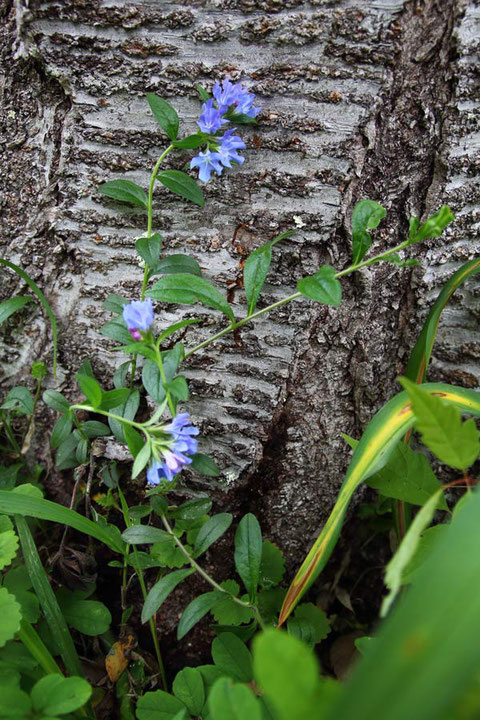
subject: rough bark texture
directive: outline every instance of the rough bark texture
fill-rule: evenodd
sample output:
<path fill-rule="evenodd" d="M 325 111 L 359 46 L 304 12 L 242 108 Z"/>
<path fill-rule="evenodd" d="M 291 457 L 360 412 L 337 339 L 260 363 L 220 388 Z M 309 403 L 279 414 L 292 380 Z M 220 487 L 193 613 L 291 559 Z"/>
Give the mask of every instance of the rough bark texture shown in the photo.
<path fill-rule="evenodd" d="M 164 143 L 143 97 L 150 90 L 176 106 L 188 132 L 193 130 L 200 105 L 193 85 L 211 86 L 217 78 L 243 79 L 257 94 L 263 109 L 258 128 L 247 131 L 248 159 L 242 167 L 208 184 L 206 209 L 197 209 L 158 189 L 155 198 L 155 227 L 161 230 L 171 251 L 185 248 L 198 259 L 207 276 L 229 293 L 239 317 L 245 309 L 243 292 L 237 287 L 245 254 L 293 223 L 293 216 L 301 216 L 304 226 L 294 238 L 277 245 L 272 272 L 260 302 L 270 303 L 294 291 L 296 280 L 326 262 L 342 269 L 350 260 L 348 224 L 354 202 L 365 196 L 381 201 L 390 211 L 375 239 L 379 250 L 403 240 L 410 214 L 422 215 L 449 203 L 458 219 L 441 240 L 414 249 L 427 271 L 378 266 L 345 280 L 343 305 L 337 310 L 305 301 L 286 306 L 200 353 L 189 364 L 192 415 L 200 423 L 206 451 L 212 450 L 224 472 L 225 503 L 238 511 L 257 510 L 267 534 L 282 545 L 295 565 L 324 521 L 334 501 L 350 455 L 338 433 L 342 430 L 358 437 L 373 413 L 396 391 L 395 383 L 433 297 L 457 266 L 475 253 L 479 213 L 478 61 L 480 13 L 475 0 L 339 0 L 192 0 L 181 3 L 152 0 L 30 0 L 3 3 L 2 147 L 1 172 L 5 255 L 22 265 L 46 292 L 62 324 L 60 388 L 72 392 L 72 375 L 86 356 L 104 379 L 119 360 L 97 331 L 106 319 L 100 303 L 111 292 L 137 297 L 141 280 L 132 241 L 145 229 L 144 216 L 111 203 L 95 192 L 99 182 L 125 176 L 145 186 L 149 172 Z M 479 381 L 479 283 L 471 282 L 456 294 L 442 322 L 429 377 L 477 388 Z M 42 315 L 26 307 L 22 319 L 3 330 L 4 379 L 10 383 L 50 341 Z M 222 326 L 216 314 L 198 309 L 212 324 L 189 333 L 192 344 Z M 3 276 L 4 296 L 19 288 L 16 278 Z M 169 321 L 175 314 L 169 307 L 160 317 Z M 178 155 L 167 166 L 182 167 Z"/>

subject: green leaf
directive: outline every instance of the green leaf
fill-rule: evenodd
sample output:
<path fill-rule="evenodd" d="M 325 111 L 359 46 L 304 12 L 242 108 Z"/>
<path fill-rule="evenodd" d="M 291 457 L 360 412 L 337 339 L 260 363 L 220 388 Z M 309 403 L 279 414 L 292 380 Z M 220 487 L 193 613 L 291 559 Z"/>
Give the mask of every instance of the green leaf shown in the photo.
<path fill-rule="evenodd" d="M 147 195 L 144 190 L 133 182 L 128 180 L 119 179 L 117 180 L 107 182 L 99 186 L 98 191 L 101 194 L 118 201 L 141 207 L 146 210 L 148 206 L 148 200 Z"/>
<path fill-rule="evenodd" d="M 260 575 L 260 569 L 262 553 L 262 538 L 260 526 L 256 517 L 253 514 L 249 513 L 242 518 L 237 528 L 235 536 L 235 550 L 234 557 L 236 569 L 244 584 L 252 601 L 255 597 Z"/>
<path fill-rule="evenodd" d="M 147 360 L 143 366 L 142 375 L 142 382 L 145 389 L 150 396 L 159 404 L 165 399 L 166 395 L 160 371 L 156 362 L 152 360 Z"/>
<path fill-rule="evenodd" d="M 212 591 L 203 594 L 195 598 L 184 610 L 177 628 L 177 639 L 180 640 L 208 613 L 222 594 L 220 591 Z"/>
<path fill-rule="evenodd" d="M 201 207 L 206 203 L 202 191 L 196 182 L 190 176 L 183 172 L 178 170 L 165 170 L 157 175 L 157 180 L 167 188 L 176 194 L 188 200 Z"/>
<path fill-rule="evenodd" d="M 84 438 L 80 438 L 77 445 L 75 453 L 77 461 L 79 465 L 86 464 L 88 460 L 89 454 L 89 445 L 88 440 Z"/>
<path fill-rule="evenodd" d="M 386 216 L 386 210 L 378 203 L 369 199 L 365 199 L 360 201 L 355 205 L 352 216 L 353 255 L 353 263 L 356 264 L 361 261 L 371 245 L 371 237 L 367 230 L 376 228 L 381 220 Z"/>
<path fill-rule="evenodd" d="M 201 270 L 197 261 L 191 256 L 184 254 L 172 254 L 159 261 L 151 275 L 163 274 L 167 275 L 174 274 L 191 274 L 201 276 Z"/>
<path fill-rule="evenodd" d="M 288 632 L 292 635 L 296 636 L 308 645 L 312 647 L 318 643 L 327 636 L 330 630 L 330 626 L 324 611 L 312 603 L 305 603 L 297 606 L 293 619 L 291 617 L 288 622 Z"/>
<path fill-rule="evenodd" d="M 401 580 L 403 585 L 408 584 L 415 581 L 421 568 L 425 562 L 429 559 L 437 544 L 443 536 L 448 530 L 448 524 L 441 524 L 428 528 L 421 533 L 417 546 L 413 555 L 403 569 L 401 575 Z"/>
<path fill-rule="evenodd" d="M 148 692 L 139 698 L 136 709 L 136 715 L 138 720 L 175 720 L 176 715 L 185 709 L 185 705 L 177 698 L 161 690 L 153 692 Z"/>
<path fill-rule="evenodd" d="M 171 140 L 175 140 L 178 134 L 179 120 L 177 113 L 171 105 L 153 93 L 147 93 L 146 97 L 155 118 L 160 126 Z"/>
<path fill-rule="evenodd" d="M 475 640 L 480 634 L 480 555 L 476 550 L 480 545 L 480 493 L 476 490 L 469 493 L 465 503 L 418 574 L 415 581 L 383 624 L 368 653 L 356 666 L 326 720 L 372 720 L 378 718 L 382 720 L 439 720 L 454 717 L 461 698 L 478 676 L 480 661 L 480 646 Z"/>
<path fill-rule="evenodd" d="M 151 447 L 150 442 L 147 442 L 136 456 L 135 459 L 132 470 L 132 479 L 136 478 L 149 462 L 151 455 Z"/>
<path fill-rule="evenodd" d="M 173 536 L 167 533 L 163 537 L 157 540 L 152 546 L 150 551 L 152 559 L 156 561 L 160 567 L 179 568 L 183 566 L 188 562 L 186 557 L 182 550 L 175 543 Z M 186 545 L 187 552 L 191 553 L 191 547 Z"/>
<path fill-rule="evenodd" d="M 480 258 L 475 258 L 461 266 L 453 275 L 443 287 L 435 302 L 429 312 L 421 332 L 411 353 L 404 375 L 413 382 L 420 383 L 426 380 L 428 367 L 441 315 L 452 295 L 467 279 L 480 272 Z"/>
<path fill-rule="evenodd" d="M 424 223 L 419 227 L 418 219 L 414 218 L 410 218 L 410 225 L 409 244 L 417 243 L 426 239 L 439 237 L 447 225 L 454 220 L 454 216 L 449 207 L 447 206 L 442 206 L 438 212 L 433 215 Z"/>
<path fill-rule="evenodd" d="M 99 407 L 102 401 L 102 390 L 99 384 L 95 379 L 84 374 L 76 374 L 76 380 L 82 392 L 94 409 Z"/>
<path fill-rule="evenodd" d="M 256 307 L 260 293 L 262 289 L 271 264 L 272 252 L 272 247 L 279 241 L 289 237 L 297 231 L 289 230 L 282 233 L 269 242 L 253 251 L 245 261 L 243 274 L 244 284 L 248 307 L 248 315 L 252 314 Z"/>
<path fill-rule="evenodd" d="M 103 392 L 100 409 L 107 411 L 117 407 L 121 405 L 127 401 L 129 397 L 131 392 L 129 388 L 122 388 Z"/>
<path fill-rule="evenodd" d="M 187 136 L 180 140 L 175 140 L 172 144 L 176 147 L 182 149 L 195 149 L 205 144 L 207 135 L 203 133 L 197 133 Z"/>
<path fill-rule="evenodd" d="M 0 303 L 0 325 L 8 319 L 12 314 L 26 305 L 27 303 L 32 301 L 32 298 L 27 296 L 18 296 L 6 300 Z"/>
<path fill-rule="evenodd" d="M 88 437 L 86 438 L 92 439 L 98 437 L 111 435 L 111 432 L 108 426 L 104 423 L 97 421 L 87 421 L 81 424 L 82 432 Z"/>
<path fill-rule="evenodd" d="M 35 592 L 37 596 L 50 631 L 56 642 L 68 673 L 72 675 L 82 675 L 82 668 L 74 645 L 65 620 L 63 616 L 39 556 L 37 548 L 25 518 L 21 516 L 16 516 L 15 520 L 21 544 L 24 561 Z M 25 499 L 34 500 L 31 497 Z"/>
<path fill-rule="evenodd" d="M 7 641 L 13 638 L 20 628 L 20 624 L 22 618 L 20 606 L 13 595 L 8 592 L 5 588 L 0 588 L 0 616 L 2 619 L 0 625 L 0 647 L 3 647 Z"/>
<path fill-rule="evenodd" d="M 0 570 L 2 570 L 9 565 L 16 556 L 19 546 L 19 542 L 16 533 L 12 530 L 8 530 L 0 533 Z"/>
<path fill-rule="evenodd" d="M 203 497 L 197 498 L 185 502 L 177 508 L 171 513 L 173 517 L 182 519 L 183 520 L 195 520 L 202 517 L 209 512 L 212 506 L 212 500 L 207 497 Z"/>
<path fill-rule="evenodd" d="M 177 674 L 172 686 L 173 693 L 187 708 L 190 714 L 198 717 L 202 712 L 205 701 L 205 691 L 203 679 L 201 674 L 196 668 L 186 667 Z"/>
<path fill-rule="evenodd" d="M 141 618 L 144 624 L 156 613 L 170 593 L 177 587 L 177 585 L 193 573 L 195 569 L 189 568 L 171 572 L 162 578 L 152 587 L 148 593 L 143 606 Z"/>
<path fill-rule="evenodd" d="M 200 84 L 196 84 L 195 87 L 199 95 L 202 102 L 207 102 L 211 97 L 211 96 Z"/>
<path fill-rule="evenodd" d="M 225 580 L 220 585 L 227 590 L 231 594 L 224 593 L 212 608 L 211 612 L 216 621 L 223 625 L 232 625 L 236 626 L 244 623 L 248 623 L 254 617 L 254 613 L 252 609 L 240 605 L 233 600 L 230 595 L 238 596 L 239 592 L 239 585 L 233 580 Z"/>
<path fill-rule="evenodd" d="M 136 240 L 135 247 L 137 252 L 150 268 L 152 270 L 157 267 L 160 259 L 162 244 L 162 235 L 156 233 L 148 237 L 143 237 Z M 124 312 L 122 307 L 120 312 Z"/>
<path fill-rule="evenodd" d="M 51 447 L 54 449 L 59 447 L 67 438 L 70 434 L 72 429 L 73 420 L 71 414 L 63 415 L 57 420 L 52 431 L 51 438 Z"/>
<path fill-rule="evenodd" d="M 420 433 L 424 444 L 444 463 L 460 470 L 465 470 L 471 466 L 480 453 L 479 433 L 473 417 L 462 423 L 460 412 L 456 407 L 444 404 L 441 400 L 405 378 L 400 378 L 399 381 L 408 393 L 415 416 L 415 427 Z"/>
<path fill-rule="evenodd" d="M 201 474 L 211 477 L 217 477 L 220 473 L 220 471 L 214 460 L 207 456 L 201 453 L 196 453 L 192 458 L 192 462 L 190 468 Z"/>
<path fill-rule="evenodd" d="M 123 320 L 124 319 L 117 318 L 106 323 L 100 330 L 100 334 L 104 336 L 112 339 L 127 346 L 132 344 L 132 337 L 127 328 Z"/>
<path fill-rule="evenodd" d="M 201 528 L 197 536 L 194 546 L 194 557 L 196 558 L 202 554 L 215 542 L 223 535 L 230 526 L 233 520 L 233 516 L 228 513 L 220 513 L 209 518 L 205 524 Z"/>
<path fill-rule="evenodd" d="M 15 687 L 2 687 L 0 695 L 0 717 L 3 720 L 9 718 L 13 720 L 27 720 L 31 709 L 31 703 L 30 698 L 26 692 Z"/>
<path fill-rule="evenodd" d="M 439 499 L 443 492 L 443 488 L 439 488 L 429 499 L 418 512 L 401 542 L 396 552 L 386 567 L 385 578 L 385 583 L 390 592 L 383 600 L 380 615 L 385 617 L 399 592 L 402 585 L 402 576 L 405 569 L 413 557 L 417 549 L 421 535 L 426 528 L 431 522 L 438 504 Z"/>
<path fill-rule="evenodd" d="M 118 315 L 122 315 L 123 311 L 123 306 L 129 304 L 129 299 L 123 296 L 116 294 L 109 294 L 103 303 L 103 307 L 107 310 L 113 313 Z"/>
<path fill-rule="evenodd" d="M 202 321 L 202 318 L 188 318 L 172 325 L 166 328 L 159 336 L 159 340 L 162 341 L 172 335 L 179 330 L 192 324 L 197 324 Z"/>
<path fill-rule="evenodd" d="M 187 401 L 189 397 L 189 391 L 187 382 L 184 376 L 177 376 L 171 381 L 167 383 L 165 387 L 168 392 L 176 398 L 182 401 Z"/>
<path fill-rule="evenodd" d="M 256 683 L 265 694 L 278 714 L 279 720 L 303 720 L 307 718 L 318 717 L 317 703 L 318 690 L 320 685 L 318 664 L 311 650 L 298 639 L 281 631 L 268 630 L 255 638 L 253 646 L 254 670 Z M 350 715 L 339 716 L 351 720 Z"/>
<path fill-rule="evenodd" d="M 23 269 L 11 262 L 0 257 L 0 264 L 10 268 L 26 282 L 43 307 L 49 319 L 51 325 L 52 331 L 53 357 L 53 376 L 56 377 L 56 372 L 58 349 L 58 330 L 55 316 L 45 296 L 38 286 Z"/>
<path fill-rule="evenodd" d="M 68 469 L 77 465 L 75 453 L 78 442 L 78 437 L 73 433 L 66 437 L 61 443 L 58 448 L 55 465 L 59 470 Z"/>
<path fill-rule="evenodd" d="M 127 398 L 122 403 L 115 407 L 111 408 L 111 412 L 128 420 L 134 420 L 138 410 L 140 402 L 140 394 L 137 389 L 129 394 Z M 127 439 L 125 429 L 126 426 L 119 421 L 112 418 L 108 418 L 109 425 L 118 442 L 127 443 Z M 140 441 L 140 450 L 143 445 L 143 438 L 139 435 Z M 136 457 L 136 453 L 132 456 Z M 135 432 L 132 427 L 133 432 Z"/>
<path fill-rule="evenodd" d="M 112 620 L 111 614 L 107 607 L 101 602 L 96 600 L 84 599 L 80 593 L 73 593 L 66 590 L 62 590 L 57 593 L 57 599 L 68 625 L 74 628 L 85 635 L 92 636 L 101 635 L 109 630 Z"/>
<path fill-rule="evenodd" d="M 9 391 L 4 401 L 0 407 L 2 409 L 13 409 L 22 414 L 29 415 L 33 414 L 33 398 L 30 392 L 26 387 L 20 386 L 16 386 Z"/>
<path fill-rule="evenodd" d="M 48 374 L 47 368 L 45 364 L 40 361 L 33 361 L 31 368 L 31 375 L 34 379 L 41 380 Z"/>
<path fill-rule="evenodd" d="M 262 720 L 262 716 L 260 704 L 250 688 L 241 684 L 235 684 L 226 678 L 220 678 L 215 682 L 210 693 L 208 701 L 209 713 L 210 720 Z"/>
<path fill-rule="evenodd" d="M 46 390 L 43 394 L 43 400 L 46 405 L 59 412 L 64 413 L 69 412 L 70 408 L 70 405 L 67 399 L 60 393 L 56 391 L 52 390 Z"/>
<path fill-rule="evenodd" d="M 211 308 L 221 311 L 234 322 L 234 317 L 232 308 L 220 291 L 204 278 L 185 273 L 179 273 L 172 275 L 167 275 L 163 277 L 153 285 L 146 295 L 161 302 L 184 304 L 190 305 L 199 302 Z"/>
<path fill-rule="evenodd" d="M 320 268 L 314 275 L 308 276 L 301 279 L 297 282 L 297 290 L 304 296 L 324 304 L 336 306 L 340 306 L 342 295 L 342 290 L 340 282 L 335 278 L 336 272 L 333 267 L 326 265 Z"/>
<path fill-rule="evenodd" d="M 95 523 L 76 512 L 56 503 L 41 498 L 10 491 L 0 490 L 0 512 L 9 515 L 15 515 L 28 516 L 51 521 L 66 525 L 95 538 L 123 556 L 124 545 L 110 527 L 103 528 L 99 523 Z"/>
<path fill-rule="evenodd" d="M 44 677 L 36 683 L 31 692 L 31 699 L 35 710 L 40 713 L 51 716 L 74 712 L 80 708 L 90 699 L 92 692 L 92 688 L 83 678 L 77 677 L 73 677 L 65 678 L 60 675 L 52 674 Z"/>
<path fill-rule="evenodd" d="M 275 545 L 266 539 L 262 545 L 262 552 L 260 570 L 260 583 L 262 587 L 267 588 L 280 584 L 284 576 L 285 570 L 285 562 L 281 550 Z"/>
<path fill-rule="evenodd" d="M 165 537 L 170 538 L 170 534 L 161 529 L 146 525 L 135 525 L 128 528 L 122 533 L 122 537 L 125 542 L 131 544 L 152 544 L 163 540 Z"/>
<path fill-rule="evenodd" d="M 229 632 L 219 634 L 213 641 L 212 646 L 212 657 L 215 664 L 222 670 L 225 675 L 241 682 L 250 683 L 253 679 L 253 670 L 252 657 L 250 652 L 244 643 L 234 634 Z"/>
<path fill-rule="evenodd" d="M 367 485 L 379 491 L 382 495 L 416 505 L 423 505 L 440 486 L 440 483 L 436 477 L 426 457 L 421 453 L 415 453 L 405 442 L 399 442 L 393 451 L 386 465 L 378 472 L 366 480 Z M 439 509 L 449 510 L 442 494 L 439 498 Z"/>

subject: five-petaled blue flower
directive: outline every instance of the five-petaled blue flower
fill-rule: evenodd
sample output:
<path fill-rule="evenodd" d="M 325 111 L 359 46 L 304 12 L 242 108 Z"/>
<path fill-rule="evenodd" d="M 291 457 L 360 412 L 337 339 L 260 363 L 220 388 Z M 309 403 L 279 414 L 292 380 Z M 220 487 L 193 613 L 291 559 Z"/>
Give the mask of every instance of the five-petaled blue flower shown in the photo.
<path fill-rule="evenodd" d="M 198 124 L 202 132 L 207 133 L 210 137 L 206 139 L 207 149 L 191 159 L 190 168 L 199 167 L 199 179 L 203 182 L 210 180 L 212 171 L 220 175 L 224 167 L 231 168 L 233 163 L 240 165 L 244 162 L 244 158 L 236 151 L 247 148 L 240 136 L 234 134 L 235 128 L 227 130 L 223 135 L 219 135 L 223 125 L 231 120 L 234 122 L 236 116 L 243 115 L 254 118 L 259 114 L 260 108 L 254 106 L 255 96 L 239 83 L 233 84 L 229 79 L 224 79 L 221 84 L 217 81 L 213 88 L 213 97 L 203 104 Z"/>
<path fill-rule="evenodd" d="M 205 152 L 201 152 L 190 161 L 190 168 L 199 167 L 199 178 L 202 182 L 206 182 L 210 179 L 211 173 L 214 169 L 219 176 L 222 172 L 223 168 L 221 162 L 221 155 L 217 152 L 211 152 L 208 148 Z"/>
<path fill-rule="evenodd" d="M 171 482 L 184 466 L 192 462 L 191 456 L 197 452 L 198 444 L 196 437 L 200 431 L 191 424 L 190 414 L 186 413 L 180 413 L 169 423 L 163 426 L 162 430 L 167 437 L 161 441 L 160 452 L 162 459 L 158 459 L 153 462 L 147 471 L 147 484 L 152 485 L 157 485 L 164 480 Z"/>
<path fill-rule="evenodd" d="M 132 301 L 127 305 L 123 305 L 123 318 L 134 340 L 140 340 L 141 336 L 139 330 L 146 331 L 149 329 L 153 322 L 154 318 L 152 300 L 149 298 L 143 301 Z"/>

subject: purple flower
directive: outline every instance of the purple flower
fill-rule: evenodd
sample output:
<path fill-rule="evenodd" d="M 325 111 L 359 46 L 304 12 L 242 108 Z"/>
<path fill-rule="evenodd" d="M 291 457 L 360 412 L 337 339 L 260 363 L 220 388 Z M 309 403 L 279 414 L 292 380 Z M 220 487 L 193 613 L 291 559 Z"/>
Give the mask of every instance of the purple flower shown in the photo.
<path fill-rule="evenodd" d="M 213 95 L 221 111 L 225 112 L 229 106 L 235 103 L 238 99 L 240 84 L 234 85 L 229 79 L 224 79 L 221 86 L 217 80 L 213 88 Z"/>
<path fill-rule="evenodd" d="M 144 301 L 132 301 L 127 305 L 123 305 L 123 318 L 134 340 L 140 340 L 141 336 L 139 330 L 147 331 L 152 324 L 154 318 L 152 300 L 149 298 Z"/>
<path fill-rule="evenodd" d="M 222 118 L 222 111 L 213 107 L 213 98 L 202 104 L 202 112 L 197 123 L 201 131 L 210 134 L 214 134 L 220 129 L 222 125 L 228 122 L 227 120 Z"/>
<path fill-rule="evenodd" d="M 244 157 L 238 154 L 235 150 L 247 148 L 240 136 L 234 135 L 235 129 L 230 129 L 224 133 L 224 135 L 219 138 L 220 144 L 216 151 L 220 157 L 221 163 L 226 167 L 230 168 L 232 167 L 231 163 L 232 161 L 240 165 L 244 163 Z"/>
<path fill-rule="evenodd" d="M 157 485 L 164 480 L 171 482 L 174 478 L 184 467 L 192 462 L 190 455 L 197 453 L 198 443 L 194 436 L 199 434 L 199 430 L 191 424 L 191 419 L 189 413 L 180 413 L 169 423 L 161 427 L 163 432 L 166 436 L 157 444 L 157 450 L 164 460 L 155 460 L 147 471 L 147 484 L 152 485 Z"/>
<path fill-rule="evenodd" d="M 208 149 L 204 152 L 200 152 L 197 156 L 193 157 L 190 163 L 190 168 L 199 167 L 199 179 L 203 182 L 209 182 L 212 170 L 214 170 L 219 176 L 222 172 L 223 168 L 221 162 L 221 157 L 218 152 L 212 152 Z"/>

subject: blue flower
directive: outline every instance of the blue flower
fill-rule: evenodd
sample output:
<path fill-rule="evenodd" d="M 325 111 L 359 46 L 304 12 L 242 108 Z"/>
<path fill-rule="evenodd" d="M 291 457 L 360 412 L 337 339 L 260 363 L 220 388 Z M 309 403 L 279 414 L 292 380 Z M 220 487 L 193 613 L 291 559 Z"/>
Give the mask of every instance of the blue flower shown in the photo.
<path fill-rule="evenodd" d="M 132 301 L 127 305 L 123 305 L 123 318 L 134 340 L 140 340 L 141 336 L 139 330 L 147 331 L 153 323 L 154 318 L 152 300 L 149 298 L 144 301 Z"/>
<path fill-rule="evenodd" d="M 217 152 L 212 152 L 208 149 L 204 152 L 200 152 L 197 156 L 193 157 L 190 163 L 190 168 L 199 167 L 199 178 L 202 182 L 206 182 L 210 180 L 212 169 L 219 175 L 221 175 L 223 168 L 221 162 L 221 155 Z"/>
<path fill-rule="evenodd" d="M 199 434 L 199 430 L 191 424 L 191 419 L 189 413 L 180 413 L 169 423 L 161 427 L 162 437 L 156 445 L 157 453 L 162 456 L 162 460 L 158 459 L 153 462 L 147 471 L 147 484 L 152 485 L 157 485 L 164 480 L 171 482 L 174 478 L 184 467 L 192 462 L 190 455 L 194 455 L 198 448 L 198 442 L 194 436 Z"/>
<path fill-rule="evenodd" d="M 202 112 L 197 123 L 201 131 L 210 134 L 215 134 L 222 126 L 228 122 L 228 120 L 222 118 L 223 112 L 220 110 L 213 107 L 213 98 L 202 104 Z"/>
<path fill-rule="evenodd" d="M 234 85 L 229 79 L 224 79 L 221 86 L 218 80 L 214 85 L 212 93 L 221 111 L 225 112 L 229 106 L 235 103 L 238 99 L 240 84 Z"/>
<path fill-rule="evenodd" d="M 220 158 L 221 163 L 226 167 L 230 168 L 232 167 L 231 163 L 232 161 L 240 165 L 244 163 L 244 157 L 235 152 L 239 149 L 244 149 L 247 147 L 239 135 L 233 135 L 236 129 L 230 129 L 224 133 L 224 135 L 219 138 L 220 144 L 216 151 Z"/>

